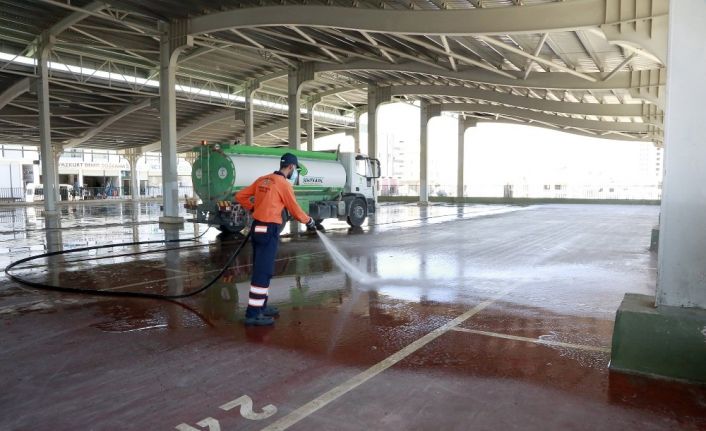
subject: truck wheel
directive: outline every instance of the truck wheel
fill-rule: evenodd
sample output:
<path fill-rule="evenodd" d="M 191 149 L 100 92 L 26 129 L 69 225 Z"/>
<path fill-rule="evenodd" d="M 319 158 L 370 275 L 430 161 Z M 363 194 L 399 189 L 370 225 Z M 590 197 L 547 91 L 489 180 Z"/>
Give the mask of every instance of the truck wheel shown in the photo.
<path fill-rule="evenodd" d="M 347 218 L 348 224 L 353 227 L 360 227 L 363 223 L 367 215 L 366 210 L 365 202 L 360 198 L 356 198 L 352 203 L 349 210 L 349 214 Z"/>

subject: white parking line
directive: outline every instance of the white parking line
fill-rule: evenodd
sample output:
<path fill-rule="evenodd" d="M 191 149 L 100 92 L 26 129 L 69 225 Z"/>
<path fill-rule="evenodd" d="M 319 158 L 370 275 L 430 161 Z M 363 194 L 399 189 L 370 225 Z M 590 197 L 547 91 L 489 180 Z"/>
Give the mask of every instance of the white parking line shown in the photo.
<path fill-rule="evenodd" d="M 610 353 L 611 349 L 604 347 L 584 345 L 570 343 L 566 343 L 548 340 L 510 335 L 506 334 L 476 330 L 458 327 L 456 327 L 451 330 L 456 331 L 463 332 L 512 340 L 527 342 L 538 344 L 584 350 Z"/>
<path fill-rule="evenodd" d="M 425 335 L 402 349 L 318 397 L 297 409 L 270 425 L 262 429 L 262 431 L 276 431 L 285 430 L 313 413 L 391 367 L 470 318 L 492 304 L 511 291 L 513 289 L 508 287 L 490 299 L 483 302 L 447 323 Z"/>

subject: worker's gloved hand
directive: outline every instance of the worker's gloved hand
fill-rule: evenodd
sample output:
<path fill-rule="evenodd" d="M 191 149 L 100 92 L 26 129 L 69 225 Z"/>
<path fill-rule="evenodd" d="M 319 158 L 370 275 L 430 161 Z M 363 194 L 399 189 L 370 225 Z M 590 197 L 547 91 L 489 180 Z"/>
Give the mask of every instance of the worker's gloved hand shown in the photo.
<path fill-rule="evenodd" d="M 316 229 L 316 223 L 314 219 L 310 217 L 306 224 L 307 229 L 312 230 Z"/>

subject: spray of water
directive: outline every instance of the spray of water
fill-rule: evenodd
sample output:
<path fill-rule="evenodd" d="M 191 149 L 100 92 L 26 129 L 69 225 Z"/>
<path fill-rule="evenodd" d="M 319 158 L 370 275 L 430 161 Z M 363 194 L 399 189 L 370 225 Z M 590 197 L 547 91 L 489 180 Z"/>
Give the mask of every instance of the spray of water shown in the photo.
<path fill-rule="evenodd" d="M 375 284 L 381 280 L 377 277 L 374 277 L 362 271 L 351 263 L 337 248 L 328 238 L 319 231 L 316 231 L 324 246 L 336 265 L 353 280 L 361 284 L 368 285 Z"/>
<path fill-rule="evenodd" d="M 369 286 L 381 285 L 398 286 L 435 287 L 447 287 L 447 283 L 440 284 L 428 279 L 413 279 L 391 278 L 381 278 L 362 271 L 348 260 L 336 246 L 321 232 L 317 231 L 319 237 L 327 251 L 338 268 L 360 285 Z"/>

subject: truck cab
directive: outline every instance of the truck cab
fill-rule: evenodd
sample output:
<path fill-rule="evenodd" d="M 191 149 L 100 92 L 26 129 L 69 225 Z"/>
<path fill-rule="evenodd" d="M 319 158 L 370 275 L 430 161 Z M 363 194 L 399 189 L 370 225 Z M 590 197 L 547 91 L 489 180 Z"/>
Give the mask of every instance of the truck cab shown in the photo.
<path fill-rule="evenodd" d="M 345 217 L 349 225 L 357 227 L 361 225 L 367 216 L 374 213 L 377 200 L 376 189 L 376 181 L 380 176 L 381 169 L 379 160 L 359 153 L 339 153 L 339 161 L 341 162 L 346 173 L 346 181 L 344 189 L 343 199 L 346 203 L 347 209 Z M 360 204 L 360 200 L 364 201 L 365 205 L 363 208 Z"/>

